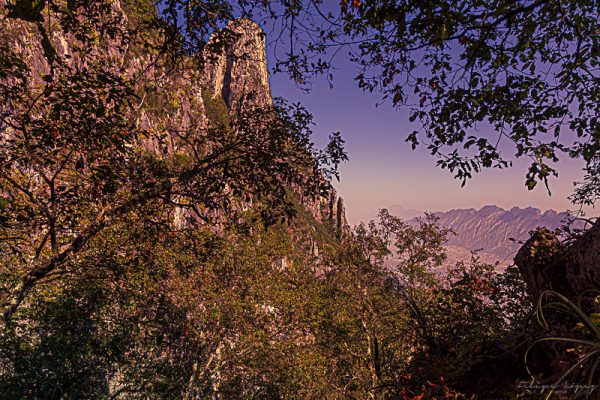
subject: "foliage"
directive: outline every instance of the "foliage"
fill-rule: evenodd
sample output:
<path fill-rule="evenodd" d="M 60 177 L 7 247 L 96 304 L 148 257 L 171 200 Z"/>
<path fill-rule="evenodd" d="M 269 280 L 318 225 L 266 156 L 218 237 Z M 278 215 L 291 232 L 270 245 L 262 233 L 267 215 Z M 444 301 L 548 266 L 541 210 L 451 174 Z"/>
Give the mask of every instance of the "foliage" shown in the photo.
<path fill-rule="evenodd" d="M 510 166 L 513 158 L 506 155 L 506 148 L 516 157 L 526 157 L 532 161 L 526 175 L 526 186 L 532 190 L 540 181 L 548 186 L 549 178 L 558 174 L 555 164 L 559 159 L 570 157 L 584 160 L 588 174 L 573 199 L 581 203 L 593 203 L 597 197 L 598 133 L 598 110 L 600 53 L 598 9 L 596 1 L 511 1 L 489 2 L 479 0 L 459 1 L 423 1 L 405 0 L 341 1 L 339 5 L 321 1 L 210 1 L 210 6 L 198 7 L 193 1 L 177 0 L 169 8 L 171 15 L 182 9 L 186 36 L 190 46 L 202 37 L 203 31 L 197 29 L 212 9 L 221 19 L 236 15 L 252 15 L 274 29 L 275 40 L 285 42 L 284 51 L 277 54 L 276 70 L 286 72 L 300 84 L 307 84 L 313 75 L 324 75 L 331 81 L 335 73 L 336 57 L 347 53 L 360 70 L 356 78 L 359 87 L 368 92 L 379 92 L 396 107 L 407 106 L 411 113 L 410 120 L 420 122 L 421 129 L 406 133 L 406 140 L 414 147 L 423 144 L 438 159 L 437 164 L 452 171 L 463 183 L 484 168 L 504 168 Z"/>
<path fill-rule="evenodd" d="M 224 45 L 232 33 L 218 27 L 234 13 L 233 2 L 177 0 L 158 4 L 143 0 L 122 1 L 127 17 L 113 1 L 18 1 L 0 11 L 5 34 L 0 41 L 0 301 L 0 395 L 4 398 L 48 398 L 319 399 L 368 398 L 372 399 L 469 398 L 477 391 L 497 395 L 500 388 L 482 385 L 482 364 L 496 367 L 514 341 L 508 338 L 522 321 L 527 302 L 513 269 L 499 275 L 475 259 L 458 265 L 444 278 L 447 231 L 431 214 L 411 225 L 383 211 L 379 219 L 345 236 L 310 213 L 302 204 L 318 205 L 319 196 L 345 157 L 341 135 L 335 133 L 322 151 L 310 143 L 312 117 L 302 106 L 281 101 L 228 118 L 219 98 L 204 101 L 208 114 L 198 107 L 202 68 L 212 50 Z M 519 375 L 512 364 L 505 376 L 509 381 Z M 358 17 L 342 7 L 348 23 Z M 362 2 L 353 2 L 348 10 L 361 10 Z M 242 1 L 240 7 L 254 7 L 259 3 Z"/>
<path fill-rule="evenodd" d="M 286 379 L 286 386 L 276 389 L 302 393 L 301 386 L 294 386 L 293 378 L 294 369 L 304 362 L 300 354 L 306 350 L 297 338 L 305 338 L 310 332 L 296 331 L 295 325 L 310 317 L 311 309 L 296 302 L 309 295 L 317 283 L 304 267 L 291 260 L 294 253 L 283 229 L 253 233 L 236 233 L 235 227 L 219 237 L 207 230 L 193 229 L 165 234 L 166 227 L 147 223 L 146 217 L 157 210 L 146 209 L 144 218 L 133 216 L 123 223 L 103 232 L 101 239 L 76 263 L 66 272 L 74 278 L 66 282 L 56 281 L 32 293 L 29 305 L 20 311 L 4 332 L 2 390 L 8 397 L 67 398 L 96 398 L 102 395 L 129 398 L 203 398 L 216 390 L 229 398 L 264 398 L 261 393 L 272 392 L 279 379 Z M 289 352 L 298 352 L 298 363 L 285 364 Z M 290 269 L 282 270 L 278 262 L 284 257 L 290 258 Z M 323 367 L 307 363 L 307 376 L 313 376 L 311 369 Z M 268 380 L 261 376 L 265 367 L 269 370 Z"/>
<path fill-rule="evenodd" d="M 574 303 L 559 293 L 552 291 L 544 291 L 538 300 L 536 312 L 537 320 L 543 330 L 543 336 L 532 341 L 527 350 L 525 357 L 526 365 L 536 347 L 545 346 L 555 351 L 557 356 L 563 363 L 552 371 L 548 371 L 550 376 L 545 377 L 527 369 L 535 386 L 545 385 L 547 389 L 543 394 L 546 399 L 551 398 L 554 394 L 565 393 L 572 398 L 597 398 L 598 368 L 600 364 L 600 329 L 597 318 L 598 313 L 586 313 L 583 307 Z M 556 326 L 551 328 L 547 318 L 551 318 L 552 323 Z M 567 319 L 557 317 L 567 315 Z"/>
<path fill-rule="evenodd" d="M 324 246 L 320 257 L 310 256 L 310 243 L 306 243 L 306 223 L 319 225 L 306 214 L 304 223 L 271 225 L 268 229 L 259 221 L 260 207 L 249 210 L 218 234 L 197 226 L 174 231 L 169 220 L 162 217 L 162 207 L 149 204 L 99 233 L 84 252 L 64 266 L 63 275 L 71 279 L 56 279 L 37 286 L 1 333 L 0 390 L 6 398 L 97 398 L 103 396 L 115 398 L 263 398 L 318 399 L 351 398 L 395 399 L 400 398 L 467 398 L 468 390 L 457 384 L 464 371 L 479 364 L 469 358 L 482 353 L 478 346 L 487 338 L 501 339 L 508 330 L 499 322 L 508 316 L 487 300 L 488 286 L 477 283 L 482 276 L 492 279 L 497 276 L 481 266 L 455 268 L 448 285 L 431 271 L 442 251 L 441 242 L 416 242 L 400 250 L 391 245 L 409 236 L 438 237 L 433 219 L 426 220 L 418 227 L 406 225 L 386 213 L 382 224 L 360 227 L 353 236 L 338 245 Z M 417 253 L 427 269 L 410 262 Z M 390 264 L 389 256 L 396 250 L 400 257 Z M 335 240 L 335 232 L 319 234 Z M 425 322 L 427 330 L 418 329 Z"/>
<path fill-rule="evenodd" d="M 435 217 L 430 215 L 413 225 L 408 224 L 382 210 L 378 223 L 358 227 L 354 237 L 331 263 L 326 274 L 328 280 L 336 289 L 333 295 L 339 320 L 362 327 L 356 334 L 348 327 L 331 340 L 338 343 L 336 363 L 358 364 L 345 359 L 362 355 L 364 368 L 358 381 L 367 385 L 355 394 L 369 389 L 372 398 L 467 398 L 471 396 L 502 396 L 512 387 L 519 376 L 525 376 L 525 368 L 515 368 L 515 362 L 519 363 L 517 335 L 529 308 L 523 285 L 513 267 L 502 273 L 494 273 L 491 266 L 482 265 L 475 257 L 470 264 L 462 263 L 450 269 L 444 278 L 444 239 L 449 232 L 437 226 Z M 504 376 L 493 373 L 502 369 Z M 341 383 L 351 389 L 350 383 Z M 506 386 L 499 385 L 500 378 Z"/>
<path fill-rule="evenodd" d="M 302 107 L 283 103 L 245 112 L 237 118 L 235 129 L 205 124 L 201 109 L 194 108 L 192 90 L 200 86 L 198 74 L 185 68 L 187 60 L 182 54 L 174 67 L 173 54 L 160 52 L 148 58 L 140 58 L 133 49 L 160 44 L 162 30 L 155 27 L 154 35 L 143 35 L 136 24 L 152 20 L 152 10 L 128 23 L 111 1 L 82 1 L 68 2 L 67 12 L 59 1 L 47 1 L 42 18 L 55 21 L 53 37 L 62 37 L 70 46 L 58 53 L 43 31 L 47 24 L 24 22 L 20 15 L 6 14 L 3 23 L 6 29 L 0 49 L 3 53 L 0 90 L 2 109 L 0 113 L 0 184 L 2 188 L 3 214 L 0 238 L 3 253 L 10 255 L 0 267 L 3 289 L 0 295 L 0 307 L 6 320 L 14 314 L 37 283 L 63 272 L 63 267 L 87 247 L 101 231 L 122 220 L 131 212 L 149 205 L 162 207 L 165 215 L 187 215 L 185 223 L 198 223 L 216 216 L 232 214 L 241 202 L 257 199 L 263 204 L 262 217 L 269 222 L 288 216 L 292 208 L 286 197 L 286 187 L 301 187 L 307 197 L 317 198 L 323 181 L 345 155 L 335 144 L 321 152 L 315 149 L 310 141 L 310 115 Z M 22 40 L 31 35 L 16 52 L 10 45 L 12 40 Z M 111 61 L 119 58 L 125 63 L 120 67 Z M 37 71 L 49 71 L 41 79 Z M 47 47 L 53 48 L 50 58 Z"/>

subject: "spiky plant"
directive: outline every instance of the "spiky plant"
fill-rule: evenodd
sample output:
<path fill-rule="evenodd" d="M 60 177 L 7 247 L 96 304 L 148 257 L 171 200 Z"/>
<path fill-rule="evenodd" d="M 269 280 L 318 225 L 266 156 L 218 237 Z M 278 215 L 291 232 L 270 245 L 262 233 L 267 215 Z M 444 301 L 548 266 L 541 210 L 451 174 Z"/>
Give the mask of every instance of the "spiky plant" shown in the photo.
<path fill-rule="evenodd" d="M 541 293 L 537 303 L 536 314 L 538 322 L 545 330 L 550 330 L 551 326 L 548 322 L 545 313 L 550 310 L 555 310 L 560 313 L 564 313 L 573 318 L 577 321 L 575 327 L 569 330 L 570 334 L 557 336 L 549 335 L 533 341 L 528 347 L 525 354 L 525 365 L 530 376 L 535 380 L 534 375 L 531 371 L 528 364 L 530 353 L 535 346 L 544 343 L 560 343 L 569 345 L 566 351 L 577 355 L 577 360 L 563 372 L 553 382 L 545 384 L 544 388 L 548 390 L 544 399 L 550 399 L 554 395 L 558 395 L 558 389 L 567 389 L 567 396 L 571 399 L 590 398 L 600 399 L 600 376 L 596 373 L 600 364 L 600 326 L 597 313 L 586 314 L 582 309 L 581 304 L 576 304 L 563 295 L 554 291 L 548 290 Z M 572 380 L 575 384 L 568 384 L 568 379 Z M 598 295 L 596 302 L 600 299 Z"/>

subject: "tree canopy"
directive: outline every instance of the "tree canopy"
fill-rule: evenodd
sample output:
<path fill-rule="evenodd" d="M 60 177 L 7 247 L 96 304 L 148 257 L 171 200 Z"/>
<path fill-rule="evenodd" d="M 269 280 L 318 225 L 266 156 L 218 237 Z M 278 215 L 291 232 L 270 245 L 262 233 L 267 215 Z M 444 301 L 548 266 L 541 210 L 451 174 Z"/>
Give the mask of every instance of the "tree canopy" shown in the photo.
<path fill-rule="evenodd" d="M 279 66 L 300 80 L 311 74 L 329 73 L 336 60 L 331 55 L 347 49 L 351 58 L 361 69 L 355 81 L 365 91 L 378 91 L 395 106 L 409 106 L 411 120 L 420 122 L 422 129 L 407 134 L 406 140 L 414 147 L 423 143 L 438 160 L 438 165 L 451 171 L 463 182 L 483 168 L 508 166 L 513 156 L 531 158 L 531 163 L 526 175 L 526 186 L 531 189 L 539 182 L 548 183 L 548 178 L 558 173 L 555 162 L 564 157 L 581 158 L 585 163 L 588 175 L 573 197 L 576 202 L 593 203 L 597 196 L 597 173 L 600 130 L 598 119 L 600 88 L 600 19 L 597 1 L 406 1 L 343 1 L 338 9 L 325 8 L 325 2 L 294 2 L 288 9 L 286 29 L 290 36 L 291 51 L 281 58 Z M 509 142 L 514 154 L 501 154 L 502 142 Z"/>
<path fill-rule="evenodd" d="M 197 2 L 180 0 L 165 3 L 175 24 L 175 16 L 183 15 L 186 40 L 190 45 L 205 34 L 199 21 L 208 16 L 252 15 L 271 28 L 272 41 L 285 43 L 277 57 L 276 70 L 287 73 L 301 85 L 318 75 L 334 78 L 337 59 L 347 55 L 360 68 L 355 82 L 365 91 L 381 93 L 383 99 L 398 107 L 409 107 L 411 121 L 420 122 L 421 129 L 403 133 L 412 146 L 424 145 L 437 160 L 438 165 L 453 172 L 463 183 L 483 168 L 508 168 L 514 158 L 525 157 L 532 160 L 526 174 L 526 186 L 531 190 L 541 181 L 548 187 L 548 178 L 558 175 L 558 161 L 566 156 L 584 160 L 587 174 L 572 197 L 576 203 L 593 204 L 598 196 L 599 137 L 598 110 L 600 88 L 600 22 L 598 5 L 595 0 L 574 1 L 536 0 L 491 2 L 478 0 L 458 1 L 414 1 L 410 0 L 344 1 L 334 4 L 323 1 L 225 1 Z"/>

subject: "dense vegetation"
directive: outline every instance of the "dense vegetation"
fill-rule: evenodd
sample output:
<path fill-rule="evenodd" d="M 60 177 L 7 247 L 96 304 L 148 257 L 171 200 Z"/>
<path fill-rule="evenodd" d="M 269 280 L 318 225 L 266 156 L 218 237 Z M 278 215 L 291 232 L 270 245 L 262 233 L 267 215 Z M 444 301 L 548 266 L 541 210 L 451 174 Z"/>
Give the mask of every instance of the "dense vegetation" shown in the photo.
<path fill-rule="evenodd" d="M 443 231 L 431 220 L 423 221 L 419 227 L 411 227 L 390 216 L 382 215 L 381 226 L 359 227 L 353 238 L 318 257 L 306 257 L 311 243 L 291 239 L 290 232 L 303 227 L 277 226 L 266 230 L 259 225 L 230 227 L 219 235 L 198 227 L 174 232 L 145 220 L 153 211 L 145 209 L 144 218 L 134 215 L 114 226 L 84 252 L 63 278 L 45 282 L 4 328 L 1 349 L 3 372 L 0 382 L 4 398 L 211 398 L 291 398 L 295 399 L 459 397 L 458 390 L 495 391 L 494 380 L 479 368 L 505 352 L 503 346 L 514 346 L 510 339 L 500 343 L 512 329 L 508 323 L 522 318 L 525 299 L 506 292 L 512 271 L 498 275 L 491 272 L 491 267 L 476 264 L 460 266 L 445 279 L 437 278 L 430 270 L 443 262 Z M 384 265 L 393 243 L 402 261 Z M 508 379 L 522 376 L 507 363 Z"/>
<path fill-rule="evenodd" d="M 209 59 L 231 40 L 234 32 L 218 28 L 231 17 L 260 11 L 265 18 L 292 20 L 303 13 L 303 2 L 223 1 L 75 0 L 0 0 L 3 32 L 0 51 L 0 399 L 400 399 L 535 398 L 549 393 L 519 384 L 532 378 L 565 378 L 579 374 L 594 382 L 598 365 L 598 329 L 594 314 L 553 293 L 545 293 L 536 309 L 515 266 L 500 272 L 474 258 L 447 268 L 444 245 L 450 232 L 429 215 L 410 225 L 383 211 L 377 220 L 344 233 L 309 209 L 328 188 L 327 180 L 337 174 L 337 164 L 346 158 L 338 135 L 321 151 L 310 142 L 311 115 L 300 106 L 283 103 L 245 110 L 231 119 L 223 99 L 193 92 L 203 84 L 201 73 Z M 586 91 L 587 73 L 598 65 L 577 61 L 598 51 L 594 28 L 583 12 L 592 6 L 586 2 L 565 4 L 578 12 L 566 13 L 563 21 L 580 36 L 575 61 L 563 61 L 570 80 L 558 86 L 556 98 L 536 87 L 536 78 L 492 82 L 499 69 L 524 65 L 521 37 L 539 38 L 527 11 L 560 12 L 562 5 L 541 1 L 517 8 L 504 1 L 488 22 L 481 2 L 398 4 L 391 2 L 342 1 L 338 31 L 320 37 L 335 41 L 341 33 L 352 38 L 375 31 L 375 37 L 360 46 L 362 62 L 376 48 L 385 52 L 371 61 L 382 68 L 384 92 L 403 102 L 403 92 L 393 93 L 405 53 L 384 40 L 391 23 L 398 38 L 439 48 L 428 60 L 435 73 L 447 63 L 445 40 L 459 40 L 469 55 L 470 89 L 447 89 L 445 78 L 416 82 L 432 88 L 414 116 L 423 120 L 433 151 L 462 142 L 466 135 L 452 136 L 456 128 L 487 116 L 490 123 L 513 120 L 510 134 L 522 153 L 535 156 L 529 178 L 544 180 L 551 172 L 544 164 L 560 148 L 595 165 L 598 123 L 592 115 L 597 99 L 597 77 Z M 583 142 L 568 148 L 536 141 L 549 119 L 565 117 Z M 464 172 L 504 162 L 487 141 L 466 140 L 480 151 L 467 165 L 447 157 L 444 165 Z M 494 28 L 508 24 L 511 45 L 498 50 L 492 46 Z M 544 40 L 527 44 L 545 62 L 559 61 Z M 499 109 L 504 91 L 519 88 L 523 105 Z M 286 65 L 298 80 L 310 69 L 293 52 Z M 489 94 L 485 101 L 453 103 L 458 92 L 468 97 L 478 90 Z M 596 191 L 592 178 L 581 194 L 588 200 Z M 471 30 L 459 27 L 476 24 L 484 34 L 475 41 Z M 548 21 L 540 25 L 544 35 L 556 28 Z M 560 108 L 546 102 L 561 101 L 564 94 L 569 100 Z M 462 111 L 476 103 L 480 108 L 465 116 Z M 327 42 L 305 49 L 319 53 Z M 573 100 L 579 102 L 580 110 L 570 115 Z M 541 238 L 534 248 L 543 252 L 546 245 Z M 60 37 L 69 43 L 68 51 L 60 47 Z M 540 103 L 546 111 L 525 106 Z M 370 90 L 364 75 L 360 84 Z"/>

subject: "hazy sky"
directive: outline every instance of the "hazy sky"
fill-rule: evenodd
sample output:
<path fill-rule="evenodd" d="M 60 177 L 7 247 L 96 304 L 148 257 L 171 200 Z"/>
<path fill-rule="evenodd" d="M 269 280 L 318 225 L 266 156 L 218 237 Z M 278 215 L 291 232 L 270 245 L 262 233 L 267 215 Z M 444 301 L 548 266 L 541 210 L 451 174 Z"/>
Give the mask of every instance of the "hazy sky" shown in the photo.
<path fill-rule="evenodd" d="M 504 208 L 533 206 L 543 209 L 552 208 L 558 210 L 574 209 L 566 197 L 572 193 L 573 181 L 582 179 L 582 162 L 567 160 L 560 163 L 559 178 L 551 180 L 551 197 L 542 184 L 532 191 L 525 189 L 525 175 L 528 164 L 526 159 L 518 160 L 511 169 L 487 171 L 477 175 L 461 188 L 460 181 L 454 179 L 449 171 L 440 169 L 435 166 L 436 159 L 429 155 L 425 148 L 414 151 L 404 142 L 405 136 L 415 128 L 409 123 L 407 110 L 393 110 L 388 104 L 375 107 L 380 98 L 377 94 L 368 94 L 359 90 L 353 79 L 356 69 L 350 64 L 341 60 L 338 71 L 334 75 L 334 86 L 331 90 L 326 81 L 315 81 L 310 93 L 304 94 L 284 74 L 271 75 L 271 83 L 273 95 L 300 102 L 312 112 L 316 123 L 314 140 L 319 144 L 324 143 L 332 130 L 342 132 L 350 160 L 341 167 L 341 181 L 333 183 L 345 200 L 350 223 L 357 223 L 365 215 L 379 208 L 395 205 L 421 210 L 440 211 L 455 208 L 478 208 L 487 204 L 495 204 Z"/>

